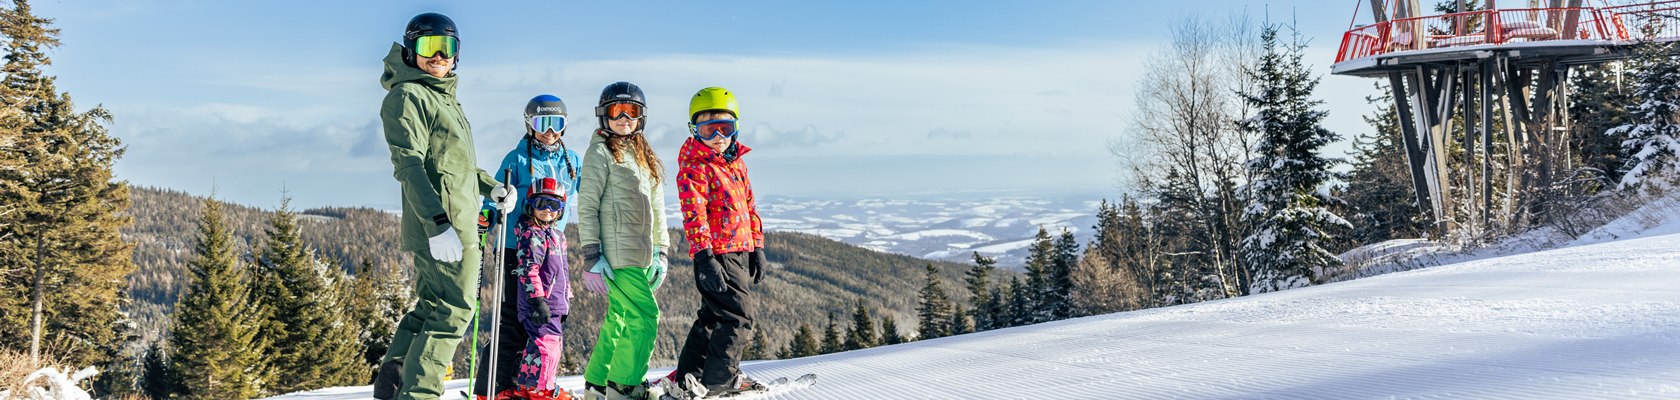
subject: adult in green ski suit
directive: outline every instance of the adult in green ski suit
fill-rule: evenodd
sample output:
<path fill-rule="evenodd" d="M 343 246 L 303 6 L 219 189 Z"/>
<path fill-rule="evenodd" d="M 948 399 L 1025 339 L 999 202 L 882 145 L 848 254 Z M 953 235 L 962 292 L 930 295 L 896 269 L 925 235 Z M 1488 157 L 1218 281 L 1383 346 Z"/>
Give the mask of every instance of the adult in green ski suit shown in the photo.
<path fill-rule="evenodd" d="M 583 277 L 586 290 L 609 295 L 608 311 L 584 374 L 586 383 L 585 400 L 645 398 L 644 378 L 657 333 L 659 310 L 653 291 L 663 283 L 667 264 L 665 252 L 670 241 L 666 228 L 661 177 L 663 169 L 643 134 L 646 102 L 641 89 L 627 82 L 617 82 L 604 88 L 596 113 L 602 128 L 597 131 L 583 157 L 579 195 L 578 227 L 583 264 L 588 270 Z"/>
<path fill-rule="evenodd" d="M 401 318 L 375 385 L 375 398 L 436 399 L 442 395 L 442 380 L 473 315 L 473 301 L 480 271 L 481 253 L 476 234 L 476 218 L 481 196 L 490 196 L 495 192 L 505 192 L 490 174 L 476 167 L 476 157 L 469 124 L 456 97 L 457 75 L 452 72 L 458 46 L 453 22 L 443 15 L 428 13 L 417 16 L 410 22 L 402 44 L 394 44 L 385 59 L 380 83 L 388 92 L 383 101 L 380 114 L 394 169 L 394 176 L 401 186 L 402 206 L 400 248 L 414 253 L 416 306 Z"/>

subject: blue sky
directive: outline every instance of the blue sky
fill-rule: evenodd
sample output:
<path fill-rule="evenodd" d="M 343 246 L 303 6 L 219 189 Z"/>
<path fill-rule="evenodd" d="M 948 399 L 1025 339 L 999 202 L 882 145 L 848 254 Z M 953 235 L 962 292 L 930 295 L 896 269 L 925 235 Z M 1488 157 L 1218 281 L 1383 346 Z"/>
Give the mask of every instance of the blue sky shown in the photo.
<path fill-rule="evenodd" d="M 110 129 L 129 146 L 116 174 L 132 183 L 208 194 L 213 186 L 226 200 L 265 207 L 277 206 L 283 187 L 300 207 L 331 205 L 395 208 L 397 188 L 378 125 L 380 61 L 410 16 L 432 10 L 453 17 L 462 31 L 461 98 L 473 126 L 481 167 L 491 170 L 522 134 L 519 119 L 524 101 L 539 93 L 557 94 L 582 113 L 564 140 L 581 151 L 594 124 L 587 111 L 604 85 L 621 79 L 639 84 L 651 95 L 649 138 L 673 167 L 688 96 L 703 86 L 724 86 L 739 94 L 743 109 L 743 142 L 756 148 L 749 161 L 758 193 L 800 196 L 884 196 L 997 191 L 1074 192 L 1117 198 L 1125 177 L 1107 145 L 1126 134 L 1140 69 L 1165 39 L 1170 22 L 1194 13 L 1219 18 L 1240 9 L 1278 21 L 1293 19 L 1312 42 L 1308 61 L 1324 73 L 1353 10 L 1353 0 L 1342 1 L 792 2 L 387 2 L 381 1 L 171 2 L 143 1 L 37 1 L 34 11 L 57 22 L 64 44 L 51 54 L 60 89 L 71 93 L 81 109 L 101 103 L 117 116 Z M 1318 93 L 1330 112 L 1329 128 L 1350 137 L 1362 130 L 1370 80 L 1325 76 Z"/>

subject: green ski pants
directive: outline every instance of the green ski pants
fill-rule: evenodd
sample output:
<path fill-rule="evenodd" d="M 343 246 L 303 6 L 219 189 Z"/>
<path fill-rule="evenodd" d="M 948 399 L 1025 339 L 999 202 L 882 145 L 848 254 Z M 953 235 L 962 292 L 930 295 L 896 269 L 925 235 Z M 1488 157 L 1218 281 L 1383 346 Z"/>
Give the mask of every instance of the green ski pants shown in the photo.
<path fill-rule="evenodd" d="M 613 269 L 615 278 L 607 282 L 608 287 L 609 305 L 596 343 L 584 374 L 586 382 L 607 387 L 608 381 L 627 386 L 641 385 L 649 368 L 649 361 L 657 335 L 659 308 L 649 283 L 649 268 L 628 267 Z"/>
<path fill-rule="evenodd" d="M 441 262 L 431 257 L 428 249 L 414 252 L 416 306 L 400 320 L 390 347 L 382 362 L 397 359 L 403 360 L 402 379 L 403 383 L 398 400 L 414 399 L 431 400 L 443 396 L 443 379 L 473 316 L 473 302 L 478 284 L 482 254 L 477 242 L 467 242 L 463 251 L 463 260 L 452 263 Z"/>

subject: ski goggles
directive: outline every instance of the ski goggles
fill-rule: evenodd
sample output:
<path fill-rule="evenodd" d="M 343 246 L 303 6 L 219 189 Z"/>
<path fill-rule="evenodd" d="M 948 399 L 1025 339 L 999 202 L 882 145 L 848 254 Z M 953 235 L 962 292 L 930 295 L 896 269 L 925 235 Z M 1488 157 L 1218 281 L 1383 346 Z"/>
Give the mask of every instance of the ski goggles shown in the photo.
<path fill-rule="evenodd" d="M 446 58 L 455 58 L 458 52 L 459 46 L 459 42 L 456 37 L 440 35 L 432 35 L 430 36 L 422 36 L 415 39 L 414 50 L 415 54 L 421 58 L 430 58 L 440 53 Z"/>
<path fill-rule="evenodd" d="M 528 207 L 534 210 L 559 212 L 564 210 L 565 206 L 564 201 L 553 197 L 542 196 L 531 199 L 529 201 Z"/>
<path fill-rule="evenodd" d="M 619 102 L 606 105 L 602 107 L 603 113 L 601 114 L 611 120 L 617 120 L 622 118 L 641 119 L 645 111 L 642 106 L 634 103 L 624 102 Z"/>
<path fill-rule="evenodd" d="M 720 137 L 734 137 L 738 132 L 736 119 L 716 119 L 690 124 L 691 131 L 696 137 L 704 141 L 714 140 Z"/>
<path fill-rule="evenodd" d="M 546 132 L 551 133 L 562 133 L 566 126 L 566 117 L 559 115 L 539 115 L 531 117 L 528 121 L 528 127 L 535 132 L 540 133 Z"/>

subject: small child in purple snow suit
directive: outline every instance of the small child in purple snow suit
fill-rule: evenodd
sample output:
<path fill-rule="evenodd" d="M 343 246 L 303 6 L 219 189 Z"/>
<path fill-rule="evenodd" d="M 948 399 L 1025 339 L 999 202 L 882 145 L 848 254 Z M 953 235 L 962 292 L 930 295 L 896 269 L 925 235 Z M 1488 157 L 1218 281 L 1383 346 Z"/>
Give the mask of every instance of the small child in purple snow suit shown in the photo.
<path fill-rule="evenodd" d="M 542 178 L 534 183 L 526 200 L 525 213 L 520 217 L 514 232 L 517 239 L 518 264 L 514 272 L 518 278 L 523 300 L 517 304 L 520 322 L 530 339 L 524 348 L 519 369 L 514 381 L 529 398 L 554 397 L 557 387 L 554 377 L 562 354 L 562 329 L 569 310 L 570 291 L 566 254 L 567 242 L 562 227 L 555 223 L 565 211 L 566 191 L 554 178 Z"/>

